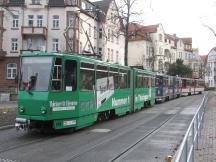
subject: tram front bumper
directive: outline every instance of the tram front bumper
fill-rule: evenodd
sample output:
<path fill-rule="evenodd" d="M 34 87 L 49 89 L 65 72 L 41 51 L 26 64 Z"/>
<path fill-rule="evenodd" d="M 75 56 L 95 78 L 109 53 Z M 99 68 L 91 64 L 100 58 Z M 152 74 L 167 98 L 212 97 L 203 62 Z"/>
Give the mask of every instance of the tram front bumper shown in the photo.
<path fill-rule="evenodd" d="M 15 126 L 16 130 L 24 130 L 28 129 L 30 124 L 30 120 L 28 120 L 24 118 L 16 118 L 15 122 Z"/>

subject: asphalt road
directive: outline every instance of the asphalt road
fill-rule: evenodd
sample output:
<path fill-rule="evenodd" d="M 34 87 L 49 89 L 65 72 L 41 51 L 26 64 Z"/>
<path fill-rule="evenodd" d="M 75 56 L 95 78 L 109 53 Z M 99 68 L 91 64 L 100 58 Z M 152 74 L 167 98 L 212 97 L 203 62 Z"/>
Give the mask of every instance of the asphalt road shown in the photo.
<path fill-rule="evenodd" d="M 196 95 L 194 96 L 184 97 L 161 104 L 156 105 L 153 107 L 128 115 L 112 120 L 96 124 L 93 126 L 71 133 L 62 133 L 42 134 L 35 132 L 28 133 L 26 132 L 16 132 L 14 129 L 0 130 L 0 161 L 23 162 L 62 162 L 69 161 L 88 162 L 135 161 L 164 161 L 167 155 L 173 155 L 178 147 L 196 110 L 202 99 L 203 95 Z"/>

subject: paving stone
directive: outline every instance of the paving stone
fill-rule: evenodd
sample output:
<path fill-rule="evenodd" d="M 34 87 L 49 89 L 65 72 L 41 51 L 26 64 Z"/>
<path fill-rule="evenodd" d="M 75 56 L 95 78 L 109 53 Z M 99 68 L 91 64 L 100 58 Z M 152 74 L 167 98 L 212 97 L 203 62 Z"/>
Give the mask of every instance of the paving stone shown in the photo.
<path fill-rule="evenodd" d="M 211 93 L 210 96 L 206 109 L 204 117 L 204 121 L 203 128 L 201 132 L 201 136 L 199 137 L 199 141 L 198 150 L 195 151 L 195 161 L 198 162 L 216 162 L 216 95 L 213 93 Z"/>

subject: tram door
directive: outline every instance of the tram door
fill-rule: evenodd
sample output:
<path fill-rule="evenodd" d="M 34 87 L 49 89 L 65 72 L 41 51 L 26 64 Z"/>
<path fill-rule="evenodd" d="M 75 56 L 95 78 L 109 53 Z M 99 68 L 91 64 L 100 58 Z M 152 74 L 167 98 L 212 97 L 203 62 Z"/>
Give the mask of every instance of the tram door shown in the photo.
<path fill-rule="evenodd" d="M 79 115 L 82 116 L 93 114 L 97 111 L 96 108 L 96 103 L 95 80 L 95 70 L 94 65 L 93 63 L 85 62 L 80 62 L 80 67 L 78 81 L 79 79 Z"/>
<path fill-rule="evenodd" d="M 64 89 L 63 93 L 62 100 L 64 100 L 67 108 L 69 110 L 67 114 L 65 114 L 65 116 L 70 115 L 70 117 L 76 117 L 77 115 L 76 111 L 78 107 L 78 88 L 77 73 L 77 62 L 76 60 L 72 60 L 68 59 L 64 61 L 64 66 L 63 89 Z"/>

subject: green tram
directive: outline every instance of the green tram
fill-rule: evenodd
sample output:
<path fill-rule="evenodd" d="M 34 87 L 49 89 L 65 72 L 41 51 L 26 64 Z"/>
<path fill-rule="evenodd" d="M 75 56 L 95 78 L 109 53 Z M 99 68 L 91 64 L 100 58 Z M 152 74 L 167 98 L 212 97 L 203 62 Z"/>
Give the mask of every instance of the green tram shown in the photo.
<path fill-rule="evenodd" d="M 30 53 L 21 55 L 21 65 L 19 79 L 18 106 L 18 113 L 16 119 L 15 127 L 19 130 L 20 129 L 37 128 L 41 129 L 48 128 L 59 129 L 70 128 L 79 129 L 91 125 L 98 120 L 106 120 L 115 116 L 119 116 L 139 110 L 145 106 L 152 105 L 155 103 L 155 74 L 149 71 L 109 63 L 77 55 L 73 55 L 57 53 Z"/>

